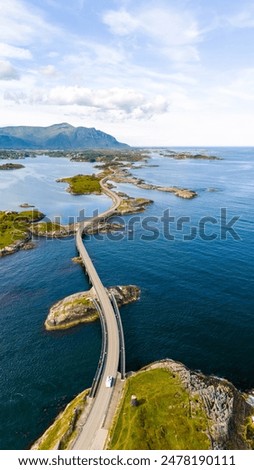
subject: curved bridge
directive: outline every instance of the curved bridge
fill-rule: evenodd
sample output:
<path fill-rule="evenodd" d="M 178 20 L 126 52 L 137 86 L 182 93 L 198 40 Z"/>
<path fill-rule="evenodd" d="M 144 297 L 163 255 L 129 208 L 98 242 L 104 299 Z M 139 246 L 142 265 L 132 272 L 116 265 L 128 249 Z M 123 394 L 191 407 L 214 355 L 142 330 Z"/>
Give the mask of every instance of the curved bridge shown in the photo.
<path fill-rule="evenodd" d="M 122 351 L 121 358 L 121 366 L 122 378 L 124 378 L 125 372 L 125 354 L 123 355 L 124 348 L 123 331 L 120 316 L 115 302 L 113 299 L 114 307 L 112 304 L 107 291 L 103 285 L 90 257 L 83 243 L 82 236 L 83 232 L 92 224 L 102 219 L 107 218 L 114 214 L 121 202 L 121 198 L 105 185 L 108 177 L 105 177 L 100 183 L 104 193 L 108 195 L 113 201 L 112 207 L 99 215 L 84 222 L 79 223 L 79 227 L 76 234 L 76 245 L 85 267 L 87 273 L 96 293 L 98 303 L 97 308 L 101 319 L 103 339 L 102 349 L 99 363 L 92 387 L 90 395 L 92 401 L 89 414 L 81 432 L 74 444 L 73 449 L 103 449 L 107 433 L 103 426 L 106 418 L 113 392 L 115 386 L 107 388 L 105 384 L 108 376 L 116 378 L 119 364 L 120 350 Z"/>

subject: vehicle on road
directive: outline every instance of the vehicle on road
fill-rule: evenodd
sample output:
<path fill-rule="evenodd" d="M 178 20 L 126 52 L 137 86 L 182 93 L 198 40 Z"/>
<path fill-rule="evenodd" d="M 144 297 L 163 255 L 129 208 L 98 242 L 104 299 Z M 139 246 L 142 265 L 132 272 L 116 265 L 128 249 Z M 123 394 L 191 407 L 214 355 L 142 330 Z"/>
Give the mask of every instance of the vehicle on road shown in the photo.
<path fill-rule="evenodd" d="M 113 386 L 114 380 L 113 376 L 107 376 L 105 384 L 107 388 L 111 388 Z"/>

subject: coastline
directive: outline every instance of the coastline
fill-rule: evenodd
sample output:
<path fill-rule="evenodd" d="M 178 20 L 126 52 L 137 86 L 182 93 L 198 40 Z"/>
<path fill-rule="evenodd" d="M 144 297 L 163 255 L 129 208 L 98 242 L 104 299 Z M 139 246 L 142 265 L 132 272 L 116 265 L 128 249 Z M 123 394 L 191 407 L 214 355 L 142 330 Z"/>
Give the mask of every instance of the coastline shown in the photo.
<path fill-rule="evenodd" d="M 254 448 L 254 426 L 252 419 L 254 407 L 249 404 L 248 395 L 237 390 L 232 383 L 224 379 L 205 375 L 200 372 L 191 370 L 182 363 L 171 359 L 164 359 L 147 365 L 136 372 L 128 373 L 125 385 L 117 399 L 118 403 L 116 409 L 107 425 L 108 436 L 105 449 L 110 450 L 116 450 L 147 449 L 146 442 L 150 445 L 150 450 L 164 450 L 166 435 L 170 440 L 173 428 L 176 439 L 180 439 L 178 447 L 170 446 L 167 440 L 167 450 L 199 450 L 203 449 L 218 450 L 249 450 Z M 87 389 L 70 402 L 54 422 L 32 446 L 30 450 L 72 449 L 75 440 L 88 415 L 83 403 L 81 412 L 76 410 L 74 403 L 81 398 L 86 397 Z M 161 407 L 166 413 L 160 426 L 164 433 L 151 444 L 152 435 L 157 433 L 156 429 L 150 427 L 148 432 L 142 438 L 140 443 L 139 413 L 142 415 L 142 426 L 146 427 L 149 422 L 149 412 L 155 413 L 159 402 Z M 196 427 L 196 436 L 192 433 L 188 434 L 183 430 L 190 425 Z M 134 386 L 137 403 L 131 404 L 130 395 L 133 391 Z M 132 442 L 125 436 L 130 426 L 132 430 Z M 71 408 L 72 412 L 68 418 L 70 425 L 67 432 L 65 415 L 69 414 Z M 152 391 L 155 385 L 158 396 L 154 399 Z M 153 374 L 158 376 L 154 386 Z M 185 399 L 180 407 L 178 399 Z M 146 387 L 142 385 L 144 380 L 148 380 Z M 152 381 L 149 388 L 149 375 Z M 123 422 L 123 413 L 127 416 Z M 168 380 L 168 386 L 165 381 Z"/>

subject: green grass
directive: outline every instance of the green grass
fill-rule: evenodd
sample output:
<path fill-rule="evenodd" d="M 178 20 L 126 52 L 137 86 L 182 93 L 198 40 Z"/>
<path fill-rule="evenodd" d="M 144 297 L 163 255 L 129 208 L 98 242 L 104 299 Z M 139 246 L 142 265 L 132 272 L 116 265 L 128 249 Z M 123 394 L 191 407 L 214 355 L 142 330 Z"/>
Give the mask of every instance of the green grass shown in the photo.
<path fill-rule="evenodd" d="M 27 236 L 29 229 L 29 224 L 35 221 L 39 220 L 45 216 L 37 210 L 32 210 L 30 211 L 23 211 L 19 213 L 15 212 L 8 212 L 0 211 L 0 249 L 10 245 L 15 242 L 19 240 L 24 240 Z"/>
<path fill-rule="evenodd" d="M 85 298 L 82 298 L 67 302 L 63 305 L 66 307 L 70 305 L 72 306 L 76 306 L 81 305 L 87 307 L 93 307 L 95 308 L 93 303 L 92 300 Z"/>
<path fill-rule="evenodd" d="M 33 232 L 36 233 L 40 233 L 57 232 L 61 230 L 62 230 L 62 226 L 59 224 L 52 222 L 42 222 L 33 226 Z"/>
<path fill-rule="evenodd" d="M 165 369 L 156 369 L 141 372 L 128 379 L 123 400 L 111 432 L 109 449 L 116 450 L 144 450 L 148 449 L 157 450 L 169 450 L 210 449 L 211 445 L 206 433 L 208 424 L 206 416 L 197 397 L 190 397 L 189 393 L 184 389 L 178 377 Z M 130 402 L 132 393 L 137 396 L 139 403 L 138 407 L 131 407 Z"/>
<path fill-rule="evenodd" d="M 252 420 L 252 417 L 249 417 L 246 422 L 245 433 L 245 438 L 246 442 L 250 445 L 251 449 L 254 450 L 254 424 Z"/>
<path fill-rule="evenodd" d="M 69 184 L 69 191 L 73 194 L 80 195 L 84 194 L 97 193 L 101 193 L 100 178 L 99 178 L 94 175 L 76 175 L 76 176 L 59 180 L 59 182 L 65 182 Z"/>
<path fill-rule="evenodd" d="M 85 399 L 88 393 L 88 389 L 77 396 L 74 400 L 70 402 L 62 413 L 57 417 L 55 421 L 52 425 L 43 435 L 35 445 L 34 448 L 40 450 L 52 450 L 64 436 L 68 431 L 72 421 L 74 415 L 75 409 L 79 408 L 81 413 L 85 406 Z M 67 448 L 69 443 L 75 436 L 75 430 L 74 433 L 67 438 L 64 447 Z"/>

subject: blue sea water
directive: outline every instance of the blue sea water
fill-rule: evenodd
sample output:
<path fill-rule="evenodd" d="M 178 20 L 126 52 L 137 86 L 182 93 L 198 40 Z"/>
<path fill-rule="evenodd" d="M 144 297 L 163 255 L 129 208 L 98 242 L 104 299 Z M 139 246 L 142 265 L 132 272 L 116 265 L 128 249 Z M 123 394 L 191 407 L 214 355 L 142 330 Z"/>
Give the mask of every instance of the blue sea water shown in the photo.
<path fill-rule="evenodd" d="M 145 191 L 126 184 L 117 187 L 131 195 L 153 199 L 154 203 L 134 221 L 131 216 L 125 217 L 126 231 L 113 237 L 91 237 L 86 241 L 88 250 L 105 285 L 137 283 L 142 289 L 141 299 L 137 303 L 123 307 L 121 311 L 126 340 L 127 370 L 135 370 L 149 362 L 167 357 L 184 362 L 188 367 L 230 379 L 240 389 L 254 388 L 254 365 L 253 342 L 254 321 L 253 270 L 253 244 L 254 148 L 214 148 L 205 151 L 225 158 L 221 161 L 189 160 L 178 161 L 160 156 L 160 152 L 153 151 L 150 163 L 159 166 L 136 169 L 135 174 L 154 184 L 187 187 L 198 191 L 198 197 L 191 200 L 183 200 L 171 194 L 155 191 Z M 65 240 L 37 240 L 37 249 L 0 259 L 0 449 L 26 449 L 45 429 L 65 405 L 79 392 L 90 385 L 95 372 L 99 355 L 101 338 L 99 322 L 62 332 L 45 332 L 43 325 L 51 304 L 71 293 L 88 289 L 88 282 L 81 266 L 72 263 L 71 258 L 76 255 L 74 240 L 70 238 Z M 54 182 L 56 178 L 94 171 L 92 165 L 72 163 L 65 159 L 50 159 L 46 156 L 24 161 L 25 169 L 0 175 L 1 209 L 17 209 L 21 202 L 31 202 L 52 217 L 59 214 L 64 218 L 75 215 L 84 208 L 90 213 L 95 209 L 102 210 L 111 204 L 106 197 L 74 197 L 65 192 L 65 187 Z M 221 237 L 221 208 L 226 210 L 227 222 L 233 217 L 239 217 L 234 226 L 237 241 L 228 233 L 226 240 Z M 174 240 L 168 240 L 162 217 L 168 209 L 175 221 L 170 224 L 170 233 Z M 215 234 L 216 238 L 210 241 L 203 239 L 200 219 L 212 216 L 205 225 L 205 234 Z M 194 240 L 183 240 L 191 228 L 201 226 Z M 183 227 L 176 222 L 181 217 L 190 217 Z M 32 192 L 24 193 L 28 181 Z M 151 225 L 156 235 L 152 237 Z"/>

